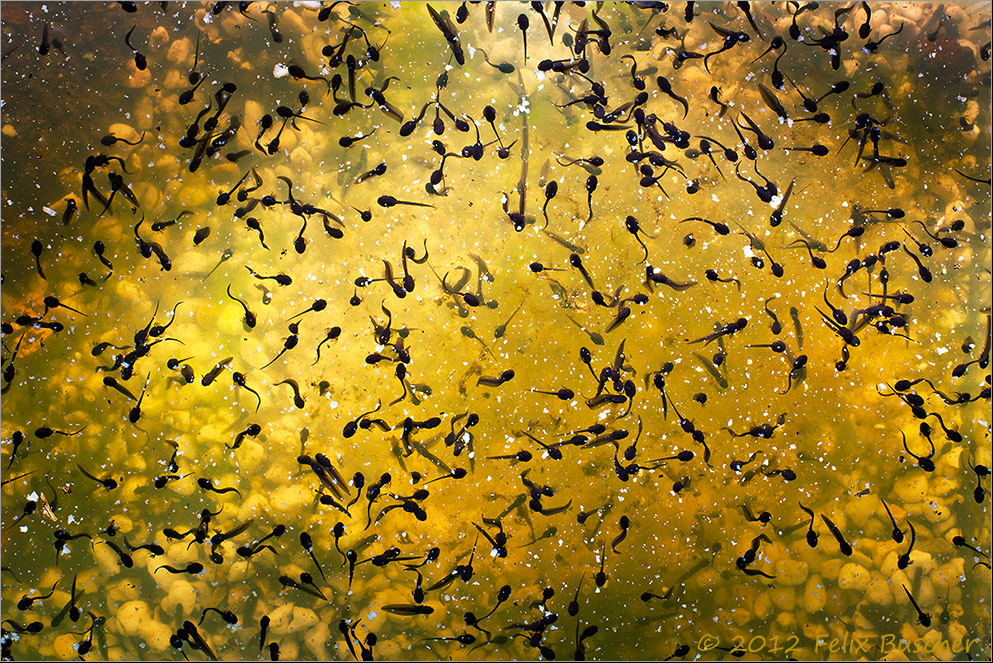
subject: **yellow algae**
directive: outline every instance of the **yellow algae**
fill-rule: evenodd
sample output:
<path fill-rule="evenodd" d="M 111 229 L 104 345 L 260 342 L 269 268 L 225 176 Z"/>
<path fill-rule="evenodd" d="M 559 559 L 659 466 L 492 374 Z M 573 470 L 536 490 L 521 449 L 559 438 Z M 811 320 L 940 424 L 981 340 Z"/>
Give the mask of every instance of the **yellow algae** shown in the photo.
<path fill-rule="evenodd" d="M 72 634 L 63 634 L 56 638 L 53 644 L 55 656 L 62 660 L 71 660 L 77 657 L 75 647 L 76 643 L 76 639 Z"/>
<path fill-rule="evenodd" d="M 777 578 L 783 585 L 793 586 L 803 584 L 807 577 L 809 572 L 809 565 L 804 562 L 793 560 L 785 559 L 777 562 L 775 572 Z"/>
<path fill-rule="evenodd" d="M 151 614 L 147 603 L 139 600 L 134 600 L 123 604 L 117 611 L 116 617 L 119 625 L 123 632 L 128 635 L 137 635 L 151 618 Z"/>
<path fill-rule="evenodd" d="M 281 635 L 291 631 L 294 611 L 295 606 L 291 604 L 283 604 L 268 613 L 270 618 L 270 628 L 274 634 Z"/>
<path fill-rule="evenodd" d="M 173 632 L 166 624 L 156 621 L 147 621 L 141 629 L 140 636 L 153 652 L 165 652 L 170 645 L 170 638 Z"/>
<path fill-rule="evenodd" d="M 161 606 L 167 613 L 174 613 L 177 608 L 181 608 L 183 615 L 188 616 L 193 614 L 197 598 L 197 592 L 191 583 L 181 579 L 177 579 L 169 583 L 167 597 L 162 601 Z M 161 570 L 159 574 L 165 574 Z"/>
<path fill-rule="evenodd" d="M 796 604 L 796 591 L 794 587 L 785 587 L 779 589 L 771 590 L 771 598 L 774 606 L 784 611 L 792 611 Z"/>
<path fill-rule="evenodd" d="M 120 604 L 129 601 L 137 600 L 141 594 L 140 588 L 133 580 L 124 580 L 112 585 L 102 587 L 108 593 L 108 601 L 113 604 Z M 98 590 L 98 585 L 94 582 L 86 583 L 80 577 L 79 586 L 80 588 L 91 594 Z"/>
<path fill-rule="evenodd" d="M 318 623 L 307 629 L 304 641 L 309 655 L 319 660 L 325 660 L 329 659 L 330 655 L 328 651 L 328 647 L 332 640 L 331 634 L 329 626 L 323 623 Z"/>
<path fill-rule="evenodd" d="M 103 569 L 104 573 L 116 574 L 121 565 L 121 560 L 113 550 L 109 546 L 103 545 L 98 545 L 93 548 L 93 556 L 99 566 Z"/>
<path fill-rule="evenodd" d="M 888 605 L 892 600 L 893 596 L 889 580 L 883 576 L 875 575 L 871 578 L 865 592 L 866 598 L 870 601 L 884 605 Z"/>
<path fill-rule="evenodd" d="M 817 613 L 825 607 L 827 600 L 827 592 L 824 585 L 824 581 L 819 575 L 811 575 L 807 580 L 805 585 L 802 605 L 805 611 L 809 613 Z"/>
<path fill-rule="evenodd" d="M 858 564 L 852 563 L 844 565 L 840 570 L 838 580 L 838 586 L 843 589 L 864 592 L 870 581 L 870 574 L 865 568 Z"/>

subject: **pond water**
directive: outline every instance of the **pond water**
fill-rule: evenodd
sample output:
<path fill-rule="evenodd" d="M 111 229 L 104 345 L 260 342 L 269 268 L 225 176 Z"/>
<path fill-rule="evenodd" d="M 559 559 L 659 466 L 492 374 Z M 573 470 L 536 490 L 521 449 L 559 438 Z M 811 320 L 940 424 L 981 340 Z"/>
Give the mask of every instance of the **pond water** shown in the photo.
<path fill-rule="evenodd" d="M 3 656 L 18 659 L 704 659 L 990 658 L 990 8 L 988 3 L 274 3 L 2 3 Z"/>

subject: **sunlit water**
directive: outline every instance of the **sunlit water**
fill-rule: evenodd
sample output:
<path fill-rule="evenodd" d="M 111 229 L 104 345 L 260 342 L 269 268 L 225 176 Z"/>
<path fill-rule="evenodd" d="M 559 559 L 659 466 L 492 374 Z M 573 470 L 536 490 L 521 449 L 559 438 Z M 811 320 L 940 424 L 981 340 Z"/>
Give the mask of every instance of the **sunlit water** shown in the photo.
<path fill-rule="evenodd" d="M 431 4 L 458 43 L 450 45 L 424 4 L 226 4 L 36 4 L 3 3 L 3 605 L 5 657 L 180 659 L 271 657 L 332 659 L 375 658 L 721 658 L 741 644 L 750 658 L 986 658 L 990 657 L 989 468 L 990 154 L 989 4 L 871 3 L 805 5 L 783 4 L 751 3 L 750 18 L 734 3 L 683 3 L 654 7 L 610 3 L 543 7 L 549 30 L 533 3 Z M 303 463 L 323 453 L 344 483 Z M 391 479 L 370 504 L 369 489 L 387 472 Z M 79 621 L 67 613 L 74 581 Z M 527 17 L 527 60 L 518 15 Z M 308 533 L 319 569 L 300 542 Z"/>

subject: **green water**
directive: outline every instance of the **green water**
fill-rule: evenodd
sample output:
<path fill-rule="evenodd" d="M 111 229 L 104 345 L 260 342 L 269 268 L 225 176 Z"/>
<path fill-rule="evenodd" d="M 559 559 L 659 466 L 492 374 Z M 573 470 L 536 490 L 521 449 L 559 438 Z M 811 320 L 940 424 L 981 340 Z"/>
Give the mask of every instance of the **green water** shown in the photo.
<path fill-rule="evenodd" d="M 453 50 L 423 3 L 304 4 L 139 4 L 4 3 L 2 12 L 3 602 L 4 656 L 23 658 L 147 659 L 270 658 L 351 659 L 369 648 L 376 659 L 725 658 L 740 646 L 746 659 L 981 659 L 990 657 L 990 478 L 977 475 L 990 466 L 990 13 L 988 3 L 873 3 L 865 6 L 828 3 L 798 13 L 794 3 L 750 3 L 750 18 L 733 2 L 654 7 L 606 2 L 542 7 L 550 27 L 531 3 L 431 3 L 459 40 Z M 324 454 L 342 482 L 301 462 Z M 281 583 L 312 574 L 311 593 Z M 391 479 L 370 504 L 368 490 L 386 472 Z M 75 581 L 78 622 L 64 614 Z M 759 85 L 777 98 L 789 120 L 778 117 Z M 573 45 L 586 37 L 584 77 Z M 204 77 L 188 104 L 191 71 Z M 518 15 L 528 18 L 526 60 Z M 308 533 L 319 569 L 300 541 Z M 302 116 L 284 124 L 278 106 Z M 405 419 L 429 425 L 403 434 Z M 402 129 L 430 103 L 413 132 Z M 574 252 L 592 283 L 569 261 Z"/>

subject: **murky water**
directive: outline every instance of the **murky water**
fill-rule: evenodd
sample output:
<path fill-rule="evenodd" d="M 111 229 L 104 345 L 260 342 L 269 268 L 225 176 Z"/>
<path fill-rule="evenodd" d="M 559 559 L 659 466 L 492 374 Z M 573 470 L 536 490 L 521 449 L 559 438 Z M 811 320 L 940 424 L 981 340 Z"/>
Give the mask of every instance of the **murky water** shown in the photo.
<path fill-rule="evenodd" d="M 413 3 L 83 4 L 3 3 L 3 654 L 18 659 L 393 658 L 615 658 L 980 659 L 990 657 L 990 167 L 989 3 L 643 3 Z"/>

